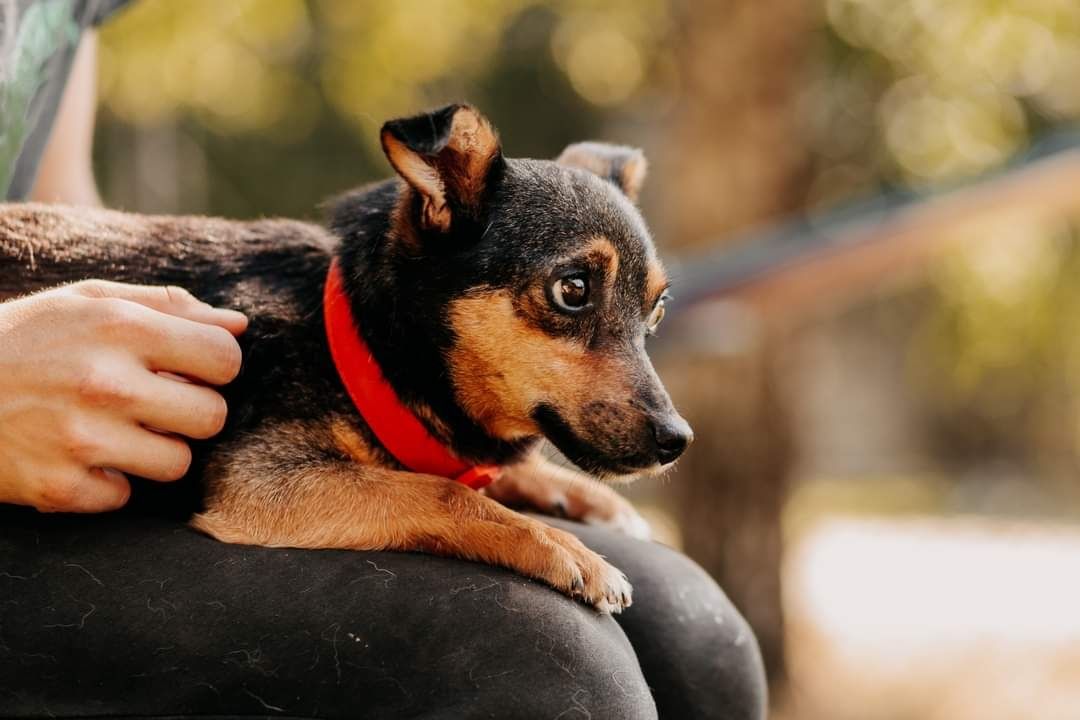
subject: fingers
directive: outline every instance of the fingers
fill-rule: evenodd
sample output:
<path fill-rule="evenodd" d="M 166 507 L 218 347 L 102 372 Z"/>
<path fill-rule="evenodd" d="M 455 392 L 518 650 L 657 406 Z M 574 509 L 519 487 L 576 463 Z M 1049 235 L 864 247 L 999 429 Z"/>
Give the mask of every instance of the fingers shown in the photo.
<path fill-rule="evenodd" d="M 69 512 L 92 513 L 117 509 L 126 504 L 131 494 L 131 487 L 125 473 L 163 482 L 178 480 L 186 474 L 191 462 L 191 452 L 186 443 L 132 424 L 116 424 L 97 427 L 93 435 L 73 445 L 74 459 L 82 467 L 73 467 L 49 477 L 27 503 L 44 512 Z"/>
<path fill-rule="evenodd" d="M 209 388 L 158 375 L 141 373 L 133 395 L 131 414 L 137 421 L 151 428 L 196 439 L 205 439 L 217 434 L 224 426 L 228 408 L 220 394 Z"/>
<path fill-rule="evenodd" d="M 127 503 L 131 493 L 131 488 L 127 479 L 123 474 L 113 470 L 94 468 L 89 470 L 72 470 L 64 476 L 51 481 L 41 490 L 40 495 L 31 503 L 41 512 L 68 512 L 91 513 L 115 510 Z"/>
<path fill-rule="evenodd" d="M 112 469 L 92 468 L 88 474 L 87 487 L 80 499 L 80 507 L 75 510 L 81 512 L 99 512 L 117 509 L 125 505 L 130 497 L 131 489 L 129 481 L 122 473 Z"/>
<path fill-rule="evenodd" d="M 212 307 L 198 300 L 185 290 L 175 286 L 141 286 L 98 280 L 89 280 L 67 286 L 62 291 L 102 301 L 87 304 L 84 310 L 86 320 L 110 333 L 114 340 L 137 352 L 156 371 L 166 371 L 215 385 L 227 384 L 238 375 L 242 358 L 239 346 L 234 337 L 246 329 L 248 318 L 236 311 Z"/>
<path fill-rule="evenodd" d="M 163 313 L 193 321 L 217 326 L 223 328 L 234 335 L 239 335 L 246 329 L 248 322 L 246 316 L 234 310 L 214 307 L 199 300 L 182 288 L 175 286 L 152 286 L 127 284 L 101 280 L 90 280 L 71 285 L 72 290 L 87 297 L 112 298 L 130 301 Z"/>
<path fill-rule="evenodd" d="M 218 327 L 181 318 L 162 315 L 158 324 L 158 337 L 143 349 L 143 354 L 153 370 L 162 370 L 197 379 L 213 385 L 224 385 L 235 379 L 241 369 L 242 357 L 240 347 L 232 335 Z"/>
<path fill-rule="evenodd" d="M 186 443 L 178 439 L 155 432 L 134 424 L 115 423 L 101 427 L 91 446 L 84 449 L 83 459 L 89 466 L 113 468 L 119 471 L 156 481 L 169 482 L 181 479 L 190 467 L 192 457 L 190 449 Z"/>
<path fill-rule="evenodd" d="M 130 301 L 110 299 L 106 307 L 96 309 L 92 314 L 102 322 L 104 331 L 135 353 L 152 371 L 165 371 L 214 385 L 224 385 L 235 379 L 241 367 L 242 355 L 236 339 L 226 330 L 221 327 L 163 313 Z"/>

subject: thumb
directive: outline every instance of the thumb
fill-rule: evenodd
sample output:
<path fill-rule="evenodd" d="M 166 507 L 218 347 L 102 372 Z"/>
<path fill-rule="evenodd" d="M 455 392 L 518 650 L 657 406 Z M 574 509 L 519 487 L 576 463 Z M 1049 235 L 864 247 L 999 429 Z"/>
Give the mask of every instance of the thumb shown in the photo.
<path fill-rule="evenodd" d="M 248 325 L 247 316 L 235 310 L 214 307 L 197 299 L 188 291 L 177 286 L 156 286 L 127 284 L 101 280 L 88 280 L 70 285 L 70 290 L 85 297 L 98 298 L 113 298 L 131 301 L 160 312 L 198 322 L 220 326 L 234 335 L 242 334 Z"/>

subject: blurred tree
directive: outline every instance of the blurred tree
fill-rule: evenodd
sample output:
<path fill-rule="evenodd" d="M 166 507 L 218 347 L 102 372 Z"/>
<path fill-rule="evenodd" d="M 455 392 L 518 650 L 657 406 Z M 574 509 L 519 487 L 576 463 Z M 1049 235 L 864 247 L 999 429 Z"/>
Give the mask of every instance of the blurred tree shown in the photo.
<path fill-rule="evenodd" d="M 673 43 L 682 93 L 666 131 L 664 154 L 657 166 L 664 184 L 678 189 L 667 197 L 660 221 L 665 235 L 685 250 L 713 243 L 723 236 L 800 209 L 807 192 L 809 163 L 797 110 L 817 18 L 812 5 L 799 0 L 761 0 L 753 3 L 678 3 L 677 35 Z M 680 349 L 665 357 L 665 377 L 672 378 L 676 400 L 702 440 L 682 462 L 676 487 L 680 498 L 685 549 L 718 580 L 753 625 L 774 683 L 783 676 L 783 625 L 780 585 L 781 538 L 780 521 L 791 457 L 785 413 L 770 370 L 778 347 L 766 330 L 730 354 L 706 355 Z M 715 324 L 698 332 L 723 333 L 728 329 Z"/>

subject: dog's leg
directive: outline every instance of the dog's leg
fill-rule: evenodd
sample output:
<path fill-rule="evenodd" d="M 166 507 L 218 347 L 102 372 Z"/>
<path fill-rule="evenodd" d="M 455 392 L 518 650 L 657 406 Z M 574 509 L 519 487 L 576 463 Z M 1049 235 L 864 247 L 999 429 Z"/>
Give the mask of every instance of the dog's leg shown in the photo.
<path fill-rule="evenodd" d="M 483 491 L 489 496 L 508 506 L 534 509 L 542 513 L 596 525 L 607 526 L 637 538 L 648 539 L 651 535 L 649 525 L 627 500 L 610 487 L 578 471 L 556 464 L 534 450 L 521 462 L 504 468 L 501 477 Z"/>
<path fill-rule="evenodd" d="M 224 542 L 286 547 L 418 551 L 499 565 L 544 582 L 570 596 L 580 599 L 605 612 L 619 612 L 630 604 L 631 588 L 623 574 L 581 543 L 575 536 L 513 511 L 458 483 L 437 477 L 361 466 L 350 462 L 331 461 L 294 469 L 288 476 L 252 478 L 258 468 L 247 468 L 247 477 L 238 477 L 239 468 L 213 484 L 206 511 L 194 517 L 192 526 Z"/>

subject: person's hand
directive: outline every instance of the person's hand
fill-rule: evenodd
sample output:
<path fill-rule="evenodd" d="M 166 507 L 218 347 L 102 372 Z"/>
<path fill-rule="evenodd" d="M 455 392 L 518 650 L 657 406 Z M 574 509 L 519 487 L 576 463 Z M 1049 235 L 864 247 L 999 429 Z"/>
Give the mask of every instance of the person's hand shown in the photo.
<path fill-rule="evenodd" d="M 234 337 L 246 328 L 247 320 L 240 312 L 210 307 L 180 288 L 140 286 L 90 280 L 0 303 L 0 502 L 29 505 L 43 511 L 93 512 L 114 509 L 125 504 L 131 492 L 125 473 L 160 481 L 174 481 L 187 473 L 192 452 L 182 437 L 197 439 L 212 437 L 223 428 L 227 409 L 223 397 L 207 385 L 224 385 L 235 378 L 241 367 L 241 351 Z"/>

